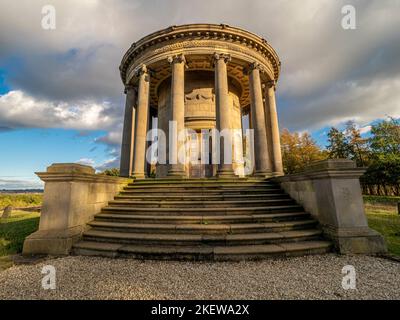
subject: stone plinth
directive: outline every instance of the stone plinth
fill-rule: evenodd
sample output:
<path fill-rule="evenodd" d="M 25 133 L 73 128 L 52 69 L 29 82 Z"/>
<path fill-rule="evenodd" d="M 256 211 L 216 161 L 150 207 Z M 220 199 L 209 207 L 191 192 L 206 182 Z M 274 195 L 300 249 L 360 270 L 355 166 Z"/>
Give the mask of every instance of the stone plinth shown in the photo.
<path fill-rule="evenodd" d="M 339 160 L 329 160 L 318 162 L 310 166 L 302 173 L 289 175 L 276 178 L 286 192 L 300 204 L 320 222 L 326 236 L 334 241 L 337 249 L 340 253 L 382 253 L 386 252 L 386 246 L 384 240 L 380 234 L 369 228 L 364 208 L 359 178 L 365 170 L 361 168 L 356 168 L 354 161 L 338 159 Z"/>
<path fill-rule="evenodd" d="M 92 220 L 95 214 L 100 212 L 101 208 L 105 206 L 130 180 L 128 179 L 95 174 L 95 170 L 92 167 L 78 164 L 52 164 L 45 172 L 36 174 L 45 182 L 44 197 L 39 227 L 39 230 L 25 239 L 23 250 L 23 254 L 41 254 L 64 255 L 69 254 L 71 247 L 75 241 L 79 239 L 88 222 Z"/>

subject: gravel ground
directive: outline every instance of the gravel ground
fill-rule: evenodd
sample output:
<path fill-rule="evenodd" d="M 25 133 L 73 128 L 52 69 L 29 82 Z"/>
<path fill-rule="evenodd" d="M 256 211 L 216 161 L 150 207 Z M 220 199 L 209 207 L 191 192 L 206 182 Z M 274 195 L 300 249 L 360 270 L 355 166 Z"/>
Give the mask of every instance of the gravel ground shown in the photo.
<path fill-rule="evenodd" d="M 268 260 L 257 262 L 208 263 L 145 261 L 84 257 L 70 257 L 55 259 L 50 259 L 35 265 L 23 265 L 15 266 L 0 273 L 0 299 L 400 299 L 400 263 L 380 258 L 364 256 L 340 256 L 333 254 L 276 260 Z M 42 270 L 43 265 L 53 265 L 57 272 L 57 290 L 45 290 L 41 288 Z M 349 264 L 355 267 L 357 274 L 357 290 L 346 290 L 342 288 L 342 267 Z"/>

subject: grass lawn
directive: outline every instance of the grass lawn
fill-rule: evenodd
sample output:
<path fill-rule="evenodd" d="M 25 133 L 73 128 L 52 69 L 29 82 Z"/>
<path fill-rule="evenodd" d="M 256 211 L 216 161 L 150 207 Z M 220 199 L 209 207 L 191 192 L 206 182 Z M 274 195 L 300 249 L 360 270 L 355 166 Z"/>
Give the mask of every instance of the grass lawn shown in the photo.
<path fill-rule="evenodd" d="M 36 194 L 0 194 L 0 210 L 5 207 L 9 205 L 14 206 L 12 207 L 17 208 L 39 206 L 42 204 L 43 194 L 38 194 L 34 193 Z"/>
<path fill-rule="evenodd" d="M 397 209 L 393 202 L 390 206 L 385 200 L 385 203 L 379 203 L 378 199 L 373 199 L 376 200 L 372 203 L 368 201 L 365 206 L 369 224 L 370 227 L 383 235 L 386 241 L 388 247 L 389 253 L 394 254 L 392 255 L 400 256 L 400 215 L 397 214 Z"/>
<path fill-rule="evenodd" d="M 11 217 L 7 219 L 0 219 L 0 271 L 12 265 L 12 263 L 9 256 L 15 254 L 22 252 L 23 243 L 25 238 L 26 237 L 38 229 L 40 213 L 34 213 L 19 211 L 13 211 Z"/>
<path fill-rule="evenodd" d="M 379 205 L 396 206 L 399 201 L 400 203 L 400 196 L 372 196 L 364 195 L 363 198 L 365 203 L 368 204 L 375 205 Z"/>

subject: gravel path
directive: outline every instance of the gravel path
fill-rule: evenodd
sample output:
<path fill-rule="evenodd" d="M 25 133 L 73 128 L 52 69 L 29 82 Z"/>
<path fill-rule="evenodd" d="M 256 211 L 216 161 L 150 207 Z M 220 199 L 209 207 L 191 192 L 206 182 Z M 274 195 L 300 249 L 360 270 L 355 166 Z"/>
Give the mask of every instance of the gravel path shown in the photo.
<path fill-rule="evenodd" d="M 318 256 L 311 256 L 279 260 L 269 260 L 257 262 L 221 263 L 205 263 L 119 260 L 87 257 L 69 257 L 49 260 L 35 265 L 25 265 L 15 266 L 0 273 L 0 299 L 400 299 L 400 263 L 384 259 L 365 256 L 341 256 L 329 254 Z M 53 265 L 57 271 L 57 290 L 43 290 L 41 286 L 42 270 L 43 265 Z M 346 290 L 342 288 L 342 267 L 349 264 L 355 267 L 357 274 L 357 290 Z"/>

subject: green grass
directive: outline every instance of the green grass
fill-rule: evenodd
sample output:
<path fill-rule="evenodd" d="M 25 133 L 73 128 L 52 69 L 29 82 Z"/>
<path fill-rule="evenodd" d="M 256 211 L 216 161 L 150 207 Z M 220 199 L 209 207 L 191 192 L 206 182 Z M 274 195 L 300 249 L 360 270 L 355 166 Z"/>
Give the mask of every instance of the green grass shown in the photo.
<path fill-rule="evenodd" d="M 0 194 L 0 209 L 1 209 L 9 205 L 13 206 L 15 208 L 28 207 L 35 206 L 39 206 L 42 204 L 43 194 Z"/>
<path fill-rule="evenodd" d="M 393 207 L 387 206 L 370 205 L 366 204 L 366 209 L 369 225 L 372 229 L 377 231 L 383 235 L 387 244 L 389 252 L 390 253 L 397 256 L 400 256 L 400 215 L 397 214 L 397 210 Z"/>
<path fill-rule="evenodd" d="M 19 211 L 13 211 L 11 217 L 7 219 L 0 219 L 0 270 L 4 269 L 12 265 L 12 263 L 10 259 L 10 255 L 16 254 L 22 252 L 23 243 L 26 237 L 38 229 L 40 213 L 30 213 Z"/>
<path fill-rule="evenodd" d="M 397 203 L 400 202 L 400 197 L 394 196 L 372 196 L 364 195 L 363 198 L 365 203 L 370 204 L 375 204 L 390 205 L 397 206 Z"/>

